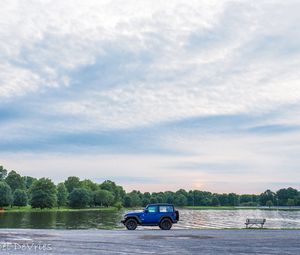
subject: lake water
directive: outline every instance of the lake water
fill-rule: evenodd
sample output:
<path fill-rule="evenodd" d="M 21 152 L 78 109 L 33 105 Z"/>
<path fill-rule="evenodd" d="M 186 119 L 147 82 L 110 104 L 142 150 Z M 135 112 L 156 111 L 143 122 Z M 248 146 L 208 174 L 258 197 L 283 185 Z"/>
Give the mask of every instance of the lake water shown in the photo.
<path fill-rule="evenodd" d="M 47 228 L 66 229 L 106 229 L 125 228 L 120 222 L 123 214 L 127 212 L 126 210 L 110 212 L 108 211 L 97 211 L 92 211 L 55 212 L 20 212 L 0 213 L 0 228 L 39 228 L 43 229 Z M 181 209 L 180 212 L 180 222 L 173 227 L 178 229 L 201 228 L 205 229 L 209 228 L 213 229 L 230 228 L 243 228 L 245 227 L 244 223 L 247 218 L 263 218 L 268 219 L 264 227 L 271 228 L 300 228 L 300 211 L 284 210 L 256 210 L 252 209 L 234 210 L 193 210 Z"/>

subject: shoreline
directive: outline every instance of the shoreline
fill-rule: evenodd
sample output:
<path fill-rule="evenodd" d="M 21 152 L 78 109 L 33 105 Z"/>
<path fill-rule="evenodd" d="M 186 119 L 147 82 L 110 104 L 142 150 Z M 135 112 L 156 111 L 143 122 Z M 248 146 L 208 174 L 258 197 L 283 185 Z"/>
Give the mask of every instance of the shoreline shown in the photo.
<path fill-rule="evenodd" d="M 0 213 L 5 213 L 24 212 L 42 212 L 40 213 L 47 212 L 68 212 L 87 211 L 116 211 L 120 210 L 116 207 L 102 207 L 82 208 L 72 208 L 66 207 L 56 208 L 58 207 L 52 208 L 46 208 L 42 209 L 38 208 L 32 208 L 28 206 L 26 207 L 22 207 L 18 208 L 14 207 L 4 208 L 4 210 L 0 210 Z"/>
<path fill-rule="evenodd" d="M 74 208 L 66 207 L 56 208 L 58 207 L 52 208 L 46 208 L 42 209 L 38 208 L 32 208 L 29 206 L 25 206 L 27 207 L 19 207 L 21 208 L 13 207 L 5 207 L 4 210 L 0 210 L 0 213 L 26 212 L 69 212 L 92 211 L 111 211 L 128 210 L 126 211 L 135 210 L 143 210 L 143 208 L 128 208 L 124 207 L 120 208 L 114 207 L 103 207 L 81 208 Z M 263 207 L 254 207 L 234 206 L 186 206 L 182 207 L 177 207 L 179 211 L 180 209 L 195 210 L 262 210 L 275 211 L 279 210 L 284 211 L 300 211 L 300 207 L 269 207 L 271 208 Z"/>
<path fill-rule="evenodd" d="M 181 208 L 184 208 L 182 209 L 195 210 L 270 210 L 270 211 L 274 210 L 293 211 L 300 211 L 300 207 L 283 207 L 285 206 L 279 207 L 280 206 L 276 207 L 254 207 L 236 206 L 214 206 L 216 207 L 210 206 L 186 206 Z"/>

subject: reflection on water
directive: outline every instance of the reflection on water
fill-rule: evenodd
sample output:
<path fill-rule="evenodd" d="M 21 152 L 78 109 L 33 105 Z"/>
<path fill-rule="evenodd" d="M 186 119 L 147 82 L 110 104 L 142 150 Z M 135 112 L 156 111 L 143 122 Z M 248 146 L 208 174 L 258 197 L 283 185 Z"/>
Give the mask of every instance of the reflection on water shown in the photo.
<path fill-rule="evenodd" d="M 242 228 L 246 226 L 244 224 L 247 218 L 263 218 L 267 219 L 265 227 L 270 228 L 300 228 L 300 211 L 267 210 L 258 210 L 249 209 L 245 210 L 181 210 L 181 221 L 177 224 L 176 228 L 216 228 L 214 229 L 223 228 Z"/>
<path fill-rule="evenodd" d="M 101 229 L 109 229 L 114 228 L 118 226 L 122 216 L 122 213 L 117 211 L 72 211 L 68 212 L 67 211 L 63 212 L 20 212 L 0 213 L 0 228 L 39 228 L 43 229 L 47 228 L 66 229 L 88 229 L 92 228 Z"/>
<path fill-rule="evenodd" d="M 70 229 L 86 229 L 90 228 L 99 229 L 104 229 L 123 228 L 123 226 L 120 222 L 122 215 L 127 211 L 78 211 L 68 212 L 22 212 L 0 213 L 0 228 L 47 228 Z M 265 227 L 270 228 L 300 228 L 300 211 L 284 211 L 280 210 L 276 211 L 266 210 L 255 210 L 251 209 L 243 210 L 190 210 L 182 209 L 180 211 L 180 220 L 178 224 L 174 225 L 174 228 L 213 228 L 217 229 L 222 228 L 244 228 L 244 223 L 247 218 L 266 218 L 267 220 Z"/>

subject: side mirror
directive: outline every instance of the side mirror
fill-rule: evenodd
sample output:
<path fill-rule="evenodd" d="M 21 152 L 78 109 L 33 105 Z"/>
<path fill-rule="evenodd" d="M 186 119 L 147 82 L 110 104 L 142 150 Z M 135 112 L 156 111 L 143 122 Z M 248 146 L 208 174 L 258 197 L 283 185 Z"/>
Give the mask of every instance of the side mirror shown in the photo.
<path fill-rule="evenodd" d="M 148 209 L 145 209 L 144 212 L 147 213 L 149 212 Z"/>

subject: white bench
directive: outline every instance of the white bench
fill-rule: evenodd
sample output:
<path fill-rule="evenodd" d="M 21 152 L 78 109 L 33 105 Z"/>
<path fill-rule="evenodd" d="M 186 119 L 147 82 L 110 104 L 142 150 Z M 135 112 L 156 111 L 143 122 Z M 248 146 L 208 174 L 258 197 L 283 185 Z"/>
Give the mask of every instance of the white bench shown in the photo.
<path fill-rule="evenodd" d="M 263 228 L 264 225 L 266 221 L 266 219 L 246 219 L 246 224 L 245 222 L 246 228 L 251 228 L 255 226 L 257 226 L 261 228 Z"/>

